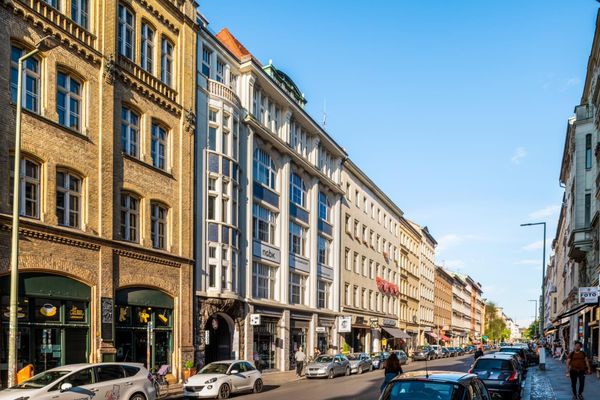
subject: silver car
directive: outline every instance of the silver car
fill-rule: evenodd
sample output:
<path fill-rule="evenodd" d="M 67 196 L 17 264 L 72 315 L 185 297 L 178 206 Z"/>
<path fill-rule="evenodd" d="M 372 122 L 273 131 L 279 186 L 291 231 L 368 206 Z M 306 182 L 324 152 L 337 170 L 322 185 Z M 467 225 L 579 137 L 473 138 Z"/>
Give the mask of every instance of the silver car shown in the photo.
<path fill-rule="evenodd" d="M 351 354 L 347 357 L 350 363 L 351 373 L 354 374 L 354 373 L 361 374 L 366 371 L 372 371 L 373 367 L 373 363 L 371 359 L 368 354 L 364 353 L 357 353 L 355 354 Z"/>
<path fill-rule="evenodd" d="M 349 360 L 343 354 L 337 354 L 332 356 L 328 355 L 322 355 L 316 358 L 313 362 L 309 363 L 306 369 L 305 375 L 307 379 L 321 377 L 333 378 L 339 375 L 350 375 L 351 368 Z"/>
<path fill-rule="evenodd" d="M 0 391 L 0 400 L 15 400 L 19 399 L 42 400 L 61 399 L 59 400 L 100 399 L 156 400 L 156 393 L 151 376 L 143 364 L 131 363 L 98 363 L 96 364 L 75 364 L 54 368 L 41 373 L 13 387 Z"/>

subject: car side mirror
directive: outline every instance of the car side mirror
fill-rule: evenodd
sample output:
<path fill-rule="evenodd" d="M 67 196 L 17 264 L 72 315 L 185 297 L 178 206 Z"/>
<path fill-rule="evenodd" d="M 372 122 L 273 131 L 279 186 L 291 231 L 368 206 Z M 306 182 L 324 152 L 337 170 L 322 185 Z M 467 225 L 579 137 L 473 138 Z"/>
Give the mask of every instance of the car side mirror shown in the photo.
<path fill-rule="evenodd" d="M 61 393 L 67 391 L 71 390 L 73 386 L 71 383 L 62 383 L 60 387 L 60 391 Z"/>
<path fill-rule="evenodd" d="M 235 369 L 233 370 L 231 370 L 229 374 L 231 375 L 235 375 L 239 373 L 239 371 Z"/>
<path fill-rule="evenodd" d="M 491 394 L 491 396 L 492 400 L 502 400 L 503 398 L 501 394 L 495 392 Z"/>

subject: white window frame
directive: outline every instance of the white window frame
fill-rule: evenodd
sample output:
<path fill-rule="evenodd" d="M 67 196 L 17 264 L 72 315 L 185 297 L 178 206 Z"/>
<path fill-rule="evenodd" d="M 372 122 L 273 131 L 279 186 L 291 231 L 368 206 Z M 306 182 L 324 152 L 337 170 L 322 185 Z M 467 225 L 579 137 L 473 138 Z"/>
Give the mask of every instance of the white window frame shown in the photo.
<path fill-rule="evenodd" d="M 277 214 L 269 209 L 257 203 L 253 203 L 253 238 L 258 241 L 264 242 L 275 246 L 276 234 L 276 228 Z M 264 236 L 260 233 L 263 232 L 267 235 L 266 240 L 263 240 Z"/>
<path fill-rule="evenodd" d="M 122 150 L 127 155 L 137 158 L 139 158 L 139 133 L 140 117 L 138 113 L 126 106 L 122 106 L 121 117 L 121 122 L 122 126 L 121 130 Z M 134 123 L 132 116 L 134 115 L 137 123 Z M 125 131 L 122 130 L 124 126 Z"/>
<path fill-rule="evenodd" d="M 161 41 L 161 81 L 167 85 L 171 87 L 173 86 L 173 64 L 174 46 L 172 42 L 167 38 L 163 37 Z"/>
<path fill-rule="evenodd" d="M 41 166 L 39 162 L 27 157 L 22 157 L 20 163 L 20 176 L 19 180 L 20 190 L 19 215 L 21 216 L 38 219 L 40 218 L 40 200 L 41 178 Z M 12 207 L 14 199 L 14 195 L 13 191 L 14 187 L 14 156 L 10 156 L 10 176 L 11 180 L 10 185 L 10 203 Z M 36 172 L 35 176 L 26 175 L 28 174 L 27 168 L 28 164 L 31 164 Z M 27 214 L 27 203 L 29 202 L 33 204 L 33 214 Z M 31 191 L 35 192 L 33 198 L 27 198 L 28 187 L 35 188 Z"/>
<path fill-rule="evenodd" d="M 304 181 L 300 175 L 294 172 L 292 172 L 290 176 L 290 202 L 291 202 L 305 209 L 306 203 L 306 186 L 304 183 Z"/>
<path fill-rule="evenodd" d="M 253 298 L 275 300 L 275 278 L 276 268 L 270 266 L 259 262 L 253 262 L 252 277 L 252 294 Z M 262 295 L 266 293 L 266 297 Z"/>
<path fill-rule="evenodd" d="M 69 73 L 59 70 L 57 73 L 57 87 L 56 110 L 59 115 L 59 109 L 62 109 L 64 114 L 64 120 L 62 124 L 59 117 L 59 124 L 70 129 L 80 132 L 82 129 L 82 101 L 83 83 Z M 60 104 L 58 100 L 58 93 L 64 94 L 65 104 Z M 59 76 L 65 76 L 65 86 L 61 86 L 59 83 Z M 78 110 L 72 110 L 72 102 L 76 102 Z M 76 118 L 76 124 L 71 124 L 71 119 Z M 78 86 L 78 91 L 74 90 L 73 83 Z"/>
<path fill-rule="evenodd" d="M 31 57 L 23 63 L 22 78 L 22 97 L 21 102 L 23 108 L 30 111 L 38 114 L 40 113 L 41 89 L 41 61 L 36 57 Z M 27 53 L 27 50 L 17 45 L 11 45 L 11 100 L 16 103 L 18 81 L 18 71 L 18 59 Z M 18 50 L 20 53 L 17 60 L 13 60 L 12 55 L 14 50 Z M 29 97 L 35 103 L 34 107 L 27 107 L 27 101 Z M 29 82 L 35 82 L 33 91 L 29 90 Z"/>
<path fill-rule="evenodd" d="M 307 229 L 300 225 L 294 222 L 290 221 L 289 234 L 289 243 L 290 253 L 302 256 L 306 256 L 306 243 Z M 299 246 L 300 247 L 299 251 L 295 248 Z"/>
<path fill-rule="evenodd" d="M 168 157 L 168 130 L 163 126 L 157 122 L 153 122 L 151 129 L 151 155 L 152 163 L 154 167 L 162 170 L 167 170 L 168 164 L 167 165 Z"/>
<path fill-rule="evenodd" d="M 305 305 L 306 277 L 305 275 L 293 272 L 290 272 L 289 277 L 289 304 Z M 298 293 L 297 295 L 293 292 L 297 291 Z M 295 301 L 295 297 L 297 297 L 297 301 Z"/>
<path fill-rule="evenodd" d="M 155 37 L 155 32 L 153 27 L 146 22 L 143 21 L 141 31 L 141 55 L 140 64 L 142 68 L 150 74 L 154 74 L 154 58 L 155 47 L 154 43 Z"/>
<path fill-rule="evenodd" d="M 58 204 L 58 197 L 62 196 L 64 205 L 63 209 L 64 221 L 57 221 L 59 225 L 74 228 L 80 228 L 83 208 L 82 199 L 83 179 L 79 176 L 67 170 L 57 170 L 56 191 L 57 199 L 56 208 L 57 220 L 59 207 Z M 58 174 L 64 174 L 64 185 L 62 187 L 58 185 Z M 77 181 L 78 189 L 75 190 L 70 188 L 73 180 Z M 72 208 L 75 199 L 76 209 Z M 75 213 L 75 217 L 72 219 L 71 212 Z"/>
<path fill-rule="evenodd" d="M 254 151 L 253 162 L 253 173 L 255 181 L 260 183 L 273 190 L 276 190 L 276 171 L 274 162 L 270 154 L 260 148 L 256 148 Z"/>
<path fill-rule="evenodd" d="M 80 26 L 89 31 L 89 0 L 71 0 L 71 19 Z"/>
<path fill-rule="evenodd" d="M 132 61 L 135 61 L 135 15 L 133 11 L 123 4 L 119 3 L 118 8 L 118 53 Z M 127 19 L 132 19 L 130 24 Z M 130 41 L 127 40 L 129 34 L 130 38 Z"/>
<path fill-rule="evenodd" d="M 168 245 L 167 241 L 168 237 L 168 208 L 161 203 L 153 202 L 151 204 L 151 235 L 152 247 L 156 249 L 166 249 Z"/>
<path fill-rule="evenodd" d="M 121 206 L 121 216 L 120 227 L 121 239 L 133 242 L 139 242 L 140 223 L 139 225 L 140 217 L 140 198 L 128 192 L 122 192 L 120 204 Z M 132 219 L 136 222 L 132 225 Z"/>

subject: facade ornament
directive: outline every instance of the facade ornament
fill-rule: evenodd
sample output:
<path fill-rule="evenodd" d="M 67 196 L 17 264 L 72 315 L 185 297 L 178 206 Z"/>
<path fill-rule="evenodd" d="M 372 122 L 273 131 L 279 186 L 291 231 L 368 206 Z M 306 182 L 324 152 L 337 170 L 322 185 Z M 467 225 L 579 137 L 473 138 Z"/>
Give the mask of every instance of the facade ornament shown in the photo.
<path fill-rule="evenodd" d="M 116 76 L 116 66 L 114 57 L 112 54 L 107 57 L 105 62 L 104 69 L 103 77 L 106 83 L 110 85 L 114 84 L 114 83 Z"/>
<path fill-rule="evenodd" d="M 192 133 L 195 132 L 196 126 L 196 116 L 192 109 L 187 109 L 189 110 L 184 110 L 184 128 L 188 133 Z"/>

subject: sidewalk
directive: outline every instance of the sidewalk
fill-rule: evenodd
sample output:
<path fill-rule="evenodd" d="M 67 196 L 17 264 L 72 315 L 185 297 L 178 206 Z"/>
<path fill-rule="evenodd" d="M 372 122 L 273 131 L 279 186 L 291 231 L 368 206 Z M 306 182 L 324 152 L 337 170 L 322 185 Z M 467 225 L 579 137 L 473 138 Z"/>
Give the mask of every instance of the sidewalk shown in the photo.
<path fill-rule="evenodd" d="M 523 400 L 571 400 L 572 396 L 570 380 L 566 375 L 566 364 L 552 358 L 546 358 L 546 370 L 540 370 L 536 365 L 529 368 L 523 396 Z M 585 383 L 584 398 L 587 400 L 600 399 L 600 382 L 595 373 L 586 376 Z"/>
<path fill-rule="evenodd" d="M 262 378 L 265 386 L 280 386 L 283 384 L 298 380 L 305 379 L 305 377 L 299 378 L 296 375 L 295 370 L 288 371 L 283 372 L 279 371 L 268 372 L 264 372 Z"/>

